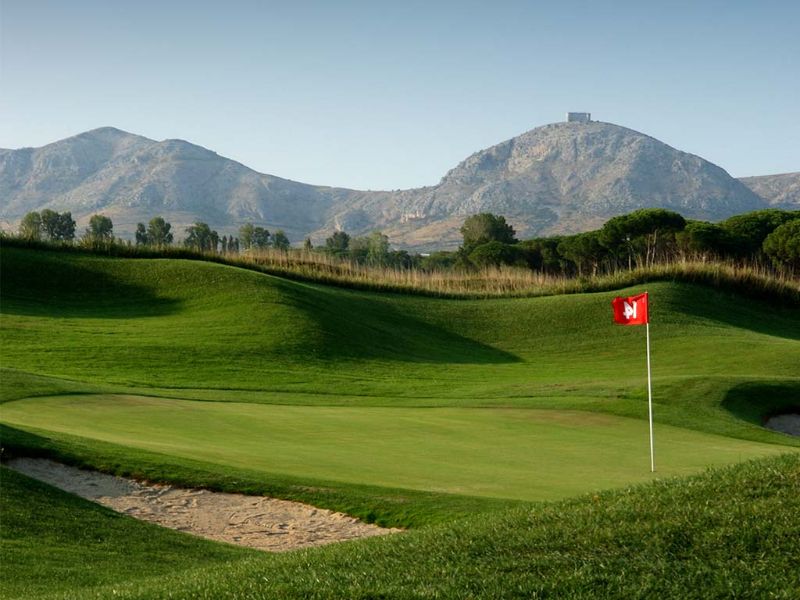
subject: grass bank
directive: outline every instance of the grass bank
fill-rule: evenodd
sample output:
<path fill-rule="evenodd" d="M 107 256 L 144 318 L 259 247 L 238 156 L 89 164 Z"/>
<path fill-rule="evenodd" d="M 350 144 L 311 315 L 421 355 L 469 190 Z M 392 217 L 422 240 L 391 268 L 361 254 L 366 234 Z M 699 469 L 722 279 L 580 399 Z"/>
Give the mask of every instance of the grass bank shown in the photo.
<path fill-rule="evenodd" d="M 4 476 L 3 514 L 15 513 L 18 523 L 36 522 L 37 526 L 0 530 L 4 556 L 27 565 L 27 570 L 4 570 L 3 590 L 4 597 L 49 598 L 77 597 L 233 599 L 286 598 L 322 599 L 341 598 L 654 598 L 765 597 L 791 600 L 800 584 L 795 558 L 800 554 L 800 457 L 784 456 L 745 463 L 685 479 L 674 479 L 542 505 L 522 507 L 414 532 L 273 556 L 244 551 L 238 556 L 214 543 L 191 540 L 175 532 L 156 533 L 151 526 L 119 516 L 16 475 Z M 64 570 L 77 559 L 84 565 L 101 565 L 103 569 Z M 153 553 L 146 556 L 139 544 L 148 535 Z"/>
<path fill-rule="evenodd" d="M 0 595 L 4 598 L 31 598 L 60 591 L 75 597 L 86 596 L 90 588 L 146 577 L 163 577 L 176 572 L 222 564 L 227 565 L 254 553 L 237 547 L 219 544 L 132 519 L 24 476 L 0 466 L 2 489 L 0 496 L 0 547 L 2 551 L 3 575 L 0 579 Z"/>

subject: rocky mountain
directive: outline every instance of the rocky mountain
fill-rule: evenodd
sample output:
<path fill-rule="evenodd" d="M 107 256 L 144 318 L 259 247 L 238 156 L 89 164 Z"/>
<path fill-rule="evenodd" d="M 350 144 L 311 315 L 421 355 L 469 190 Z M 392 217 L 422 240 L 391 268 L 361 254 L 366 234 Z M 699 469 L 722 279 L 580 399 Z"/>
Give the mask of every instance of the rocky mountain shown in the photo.
<path fill-rule="evenodd" d="M 610 217 L 642 207 L 663 207 L 679 211 L 687 217 L 714 220 L 766 206 L 761 197 L 717 166 L 630 129 L 602 122 L 549 124 L 476 153 L 454 168 L 436 186 L 398 191 L 372 192 L 308 185 L 257 172 L 206 149 L 180 140 L 155 141 L 112 128 L 100 128 L 36 149 L 0 150 L 0 217 L 12 228 L 26 212 L 47 208 L 72 211 L 82 224 L 94 212 L 111 216 L 117 235 L 131 235 L 137 222 L 162 214 L 178 230 L 197 220 L 205 221 L 223 233 L 234 233 L 242 223 L 251 222 L 272 229 L 283 228 L 294 242 L 308 235 L 318 242 L 337 228 L 359 235 L 380 228 L 399 246 L 418 249 L 455 247 L 460 239 L 458 229 L 466 216 L 484 211 L 505 215 L 523 237 L 580 231 L 597 227 Z"/>
<path fill-rule="evenodd" d="M 240 164 L 199 146 L 180 140 L 167 140 L 159 142 L 111 128 L 100 128 L 37 149 L 0 150 L 0 218 L 13 222 L 29 211 L 47 208 L 72 211 L 81 225 L 93 213 L 102 213 L 113 218 L 116 234 L 131 234 L 139 221 L 146 222 L 154 215 L 161 215 L 173 223 L 177 231 L 199 219 L 223 230 L 233 232 L 242 223 L 250 221 L 284 229 L 296 239 L 323 226 L 332 195 L 328 190 L 258 173 Z"/>
<path fill-rule="evenodd" d="M 337 216 L 340 223 L 356 227 L 368 223 L 379 226 L 393 239 L 403 239 L 407 245 L 431 246 L 438 240 L 449 242 L 458 239 L 457 229 L 466 216 L 485 211 L 505 215 L 522 236 L 577 232 L 598 227 L 610 217 L 644 207 L 662 207 L 678 211 L 689 218 L 715 220 L 766 206 L 762 199 L 719 167 L 699 157 L 676 150 L 653 138 L 626 128 L 602 122 L 577 123 L 569 122 L 543 126 L 474 154 L 450 171 L 435 187 L 400 192 L 353 195 Z"/>
<path fill-rule="evenodd" d="M 771 175 L 740 178 L 739 180 L 774 207 L 789 209 L 800 209 L 800 172 Z"/>

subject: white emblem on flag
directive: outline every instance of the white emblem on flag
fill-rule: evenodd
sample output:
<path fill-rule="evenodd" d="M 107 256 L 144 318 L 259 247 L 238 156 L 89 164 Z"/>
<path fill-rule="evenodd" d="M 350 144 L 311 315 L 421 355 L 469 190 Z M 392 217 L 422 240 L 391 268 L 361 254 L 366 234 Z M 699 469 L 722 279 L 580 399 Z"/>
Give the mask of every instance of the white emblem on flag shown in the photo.
<path fill-rule="evenodd" d="M 624 302 L 624 316 L 628 321 L 632 318 L 637 318 L 637 305 L 636 301 L 631 304 Z"/>

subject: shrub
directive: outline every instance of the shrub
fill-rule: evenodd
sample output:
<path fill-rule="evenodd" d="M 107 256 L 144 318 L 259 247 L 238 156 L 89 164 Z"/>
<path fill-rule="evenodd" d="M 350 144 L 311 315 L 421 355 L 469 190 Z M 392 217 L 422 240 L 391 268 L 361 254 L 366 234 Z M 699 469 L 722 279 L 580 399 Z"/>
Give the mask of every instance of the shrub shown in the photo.
<path fill-rule="evenodd" d="M 778 268 L 784 268 L 794 272 L 800 271 L 800 217 L 782 224 L 766 237 L 763 243 L 763 250 Z"/>

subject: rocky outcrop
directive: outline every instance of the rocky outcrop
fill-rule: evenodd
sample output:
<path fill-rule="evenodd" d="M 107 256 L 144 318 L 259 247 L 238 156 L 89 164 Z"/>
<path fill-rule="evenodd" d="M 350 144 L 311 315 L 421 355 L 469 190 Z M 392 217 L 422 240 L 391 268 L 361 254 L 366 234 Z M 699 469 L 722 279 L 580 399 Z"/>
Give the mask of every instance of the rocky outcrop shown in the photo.
<path fill-rule="evenodd" d="M 740 178 L 739 180 L 754 192 L 774 207 L 795 210 L 800 209 L 800 172 L 771 175 Z"/>

